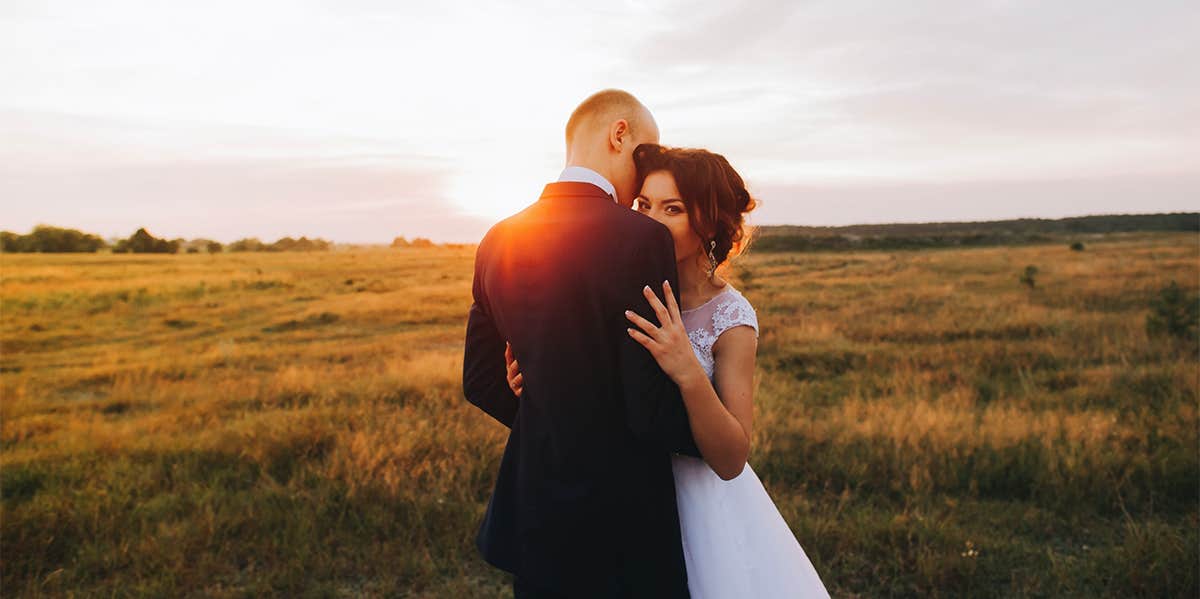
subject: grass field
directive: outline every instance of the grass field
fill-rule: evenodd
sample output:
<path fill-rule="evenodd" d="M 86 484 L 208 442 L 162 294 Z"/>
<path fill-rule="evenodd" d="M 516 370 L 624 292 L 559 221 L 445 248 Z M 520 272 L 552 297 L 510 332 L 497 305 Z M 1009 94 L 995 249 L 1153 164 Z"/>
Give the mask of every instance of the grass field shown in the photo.
<path fill-rule="evenodd" d="M 3 596 L 294 597 L 509 597 L 508 578 L 481 561 L 472 544 L 507 432 L 461 398 L 460 370 L 473 252 L 462 248 L 354 252 L 191 255 L 1 255 L 0 558 Z M 1196 597 L 1200 590 L 1198 395 L 1200 376 L 1195 342 L 1147 338 L 1144 325 L 1150 299 L 1172 278 L 1194 294 L 1200 284 L 1200 245 L 1194 234 L 1153 234 L 1089 240 L 1086 252 L 1072 252 L 1063 244 L 1010 248 L 844 253 L 751 253 L 729 276 L 757 307 L 761 328 L 753 464 L 834 596 Z M 1017 280 L 1027 264 L 1040 269 L 1033 289 Z"/>

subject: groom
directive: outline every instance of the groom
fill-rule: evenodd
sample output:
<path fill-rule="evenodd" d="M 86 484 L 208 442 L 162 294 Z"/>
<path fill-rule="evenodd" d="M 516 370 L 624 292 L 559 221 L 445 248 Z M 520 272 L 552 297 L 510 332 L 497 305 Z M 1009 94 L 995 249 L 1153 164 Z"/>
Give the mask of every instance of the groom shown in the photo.
<path fill-rule="evenodd" d="M 649 352 L 628 336 L 625 309 L 657 322 L 641 290 L 648 284 L 656 291 L 666 279 L 678 290 L 673 239 L 665 226 L 630 209 L 637 191 L 633 151 L 640 143 L 658 143 L 658 128 L 650 112 L 630 93 L 606 89 L 585 99 L 566 124 L 567 165 L 557 182 L 547 184 L 537 202 L 492 227 L 478 245 L 465 345 L 463 384 L 466 399 L 511 429 L 493 492 L 477 538 L 477 546 L 488 563 L 514 574 L 515 597 L 624 597 L 675 598 L 688 596 L 671 462 L 673 450 L 699 457 L 678 388 L 661 370 Z M 504 355 L 507 339 L 525 375 L 520 398 L 507 385 Z"/>

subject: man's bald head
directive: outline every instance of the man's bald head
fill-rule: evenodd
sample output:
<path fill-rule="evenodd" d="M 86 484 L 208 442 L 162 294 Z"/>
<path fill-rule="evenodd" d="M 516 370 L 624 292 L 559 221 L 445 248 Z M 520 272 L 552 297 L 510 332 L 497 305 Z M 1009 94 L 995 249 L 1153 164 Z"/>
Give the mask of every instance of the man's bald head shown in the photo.
<path fill-rule="evenodd" d="M 631 134 L 644 127 L 654 126 L 653 119 L 648 109 L 635 97 L 626 91 L 615 89 L 606 89 L 593 94 L 584 100 L 572 113 L 567 123 L 565 134 L 568 147 L 581 132 L 606 129 L 612 122 L 622 119 L 627 120 Z"/>
<path fill-rule="evenodd" d="M 568 165 L 590 168 L 608 179 L 616 188 L 618 202 L 631 207 L 636 190 L 636 170 L 632 157 L 634 148 L 643 143 L 657 143 L 659 139 L 658 127 L 649 110 L 631 94 L 622 90 L 606 89 L 589 96 L 574 111 L 568 121 L 565 133 Z"/>

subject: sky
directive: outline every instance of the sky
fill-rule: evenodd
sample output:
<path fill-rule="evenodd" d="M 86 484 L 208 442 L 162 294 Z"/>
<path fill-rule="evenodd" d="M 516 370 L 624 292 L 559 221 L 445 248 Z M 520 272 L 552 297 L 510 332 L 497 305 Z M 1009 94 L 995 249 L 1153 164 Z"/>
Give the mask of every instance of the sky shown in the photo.
<path fill-rule="evenodd" d="M 0 228 L 24 233 L 40 222 L 123 238 L 139 227 L 166 238 L 318 237 L 348 243 L 387 243 L 397 236 L 476 242 L 491 224 L 533 202 L 564 165 L 563 128 L 572 109 L 590 93 L 610 86 L 634 92 L 653 112 L 664 144 L 706 148 L 727 156 L 760 201 L 751 224 L 834 225 L 1200 210 L 1200 2 L 1018 1 L 928 2 L 791 1 L 769 2 L 399 2 L 382 0 L 205 2 L 0 0 Z"/>

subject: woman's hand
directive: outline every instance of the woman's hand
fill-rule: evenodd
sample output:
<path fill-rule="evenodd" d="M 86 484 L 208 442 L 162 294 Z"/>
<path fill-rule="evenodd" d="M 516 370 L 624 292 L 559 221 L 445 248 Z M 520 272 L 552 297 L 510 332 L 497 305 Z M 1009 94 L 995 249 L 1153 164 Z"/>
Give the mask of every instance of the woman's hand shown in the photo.
<path fill-rule="evenodd" d="M 510 344 L 506 342 L 505 356 L 507 376 L 506 376 L 509 387 L 517 397 L 521 397 L 523 390 L 523 375 L 519 369 L 519 365 L 514 355 Z"/>
<path fill-rule="evenodd" d="M 625 316 L 641 330 L 627 329 L 630 336 L 648 349 L 665 373 L 678 385 L 682 386 L 698 377 L 707 378 L 695 355 L 681 317 L 680 311 L 668 281 L 663 281 L 663 287 L 667 305 L 662 303 L 648 285 L 642 291 L 662 324 L 657 326 L 629 309 L 625 311 Z"/>

